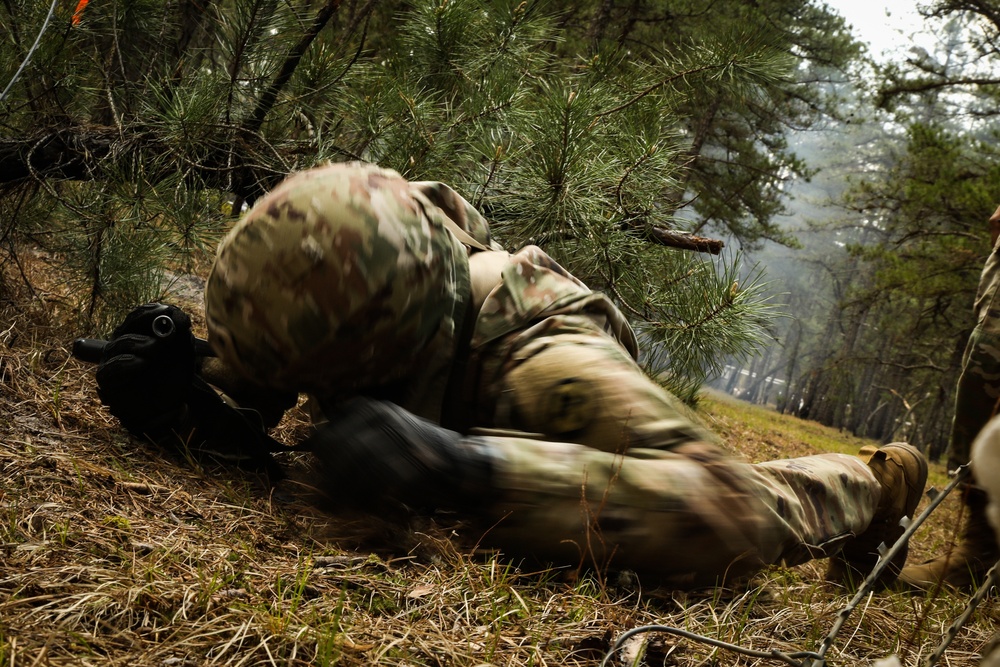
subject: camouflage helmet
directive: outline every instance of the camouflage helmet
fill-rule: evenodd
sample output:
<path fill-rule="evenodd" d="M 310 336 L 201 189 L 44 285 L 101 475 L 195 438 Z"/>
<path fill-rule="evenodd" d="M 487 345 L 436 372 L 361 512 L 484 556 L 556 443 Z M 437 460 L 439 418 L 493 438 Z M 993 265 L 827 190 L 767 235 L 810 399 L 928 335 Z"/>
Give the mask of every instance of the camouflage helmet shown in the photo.
<path fill-rule="evenodd" d="M 443 214 L 396 172 L 362 163 L 327 165 L 294 174 L 260 200 L 222 241 L 204 295 L 210 343 L 222 360 L 249 378 L 274 388 L 319 394 L 378 387 L 401 378 L 414 370 L 416 356 L 436 334 L 453 335 L 457 308 L 468 292 L 468 267 L 465 249 L 442 224 Z"/>

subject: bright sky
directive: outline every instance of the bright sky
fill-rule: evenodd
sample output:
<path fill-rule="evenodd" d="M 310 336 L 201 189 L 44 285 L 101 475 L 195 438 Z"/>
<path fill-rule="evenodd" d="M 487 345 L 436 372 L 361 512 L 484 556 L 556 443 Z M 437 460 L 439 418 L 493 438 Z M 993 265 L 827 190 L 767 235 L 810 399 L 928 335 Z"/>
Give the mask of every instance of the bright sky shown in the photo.
<path fill-rule="evenodd" d="M 912 0 L 820 0 L 841 14 L 853 28 L 855 34 L 859 40 L 868 44 L 871 55 L 878 59 L 887 51 L 895 51 L 903 53 L 915 44 L 928 48 L 933 44 L 933 36 L 928 32 L 920 33 L 924 28 L 924 21 L 917 10 L 917 4 L 923 4 Z"/>

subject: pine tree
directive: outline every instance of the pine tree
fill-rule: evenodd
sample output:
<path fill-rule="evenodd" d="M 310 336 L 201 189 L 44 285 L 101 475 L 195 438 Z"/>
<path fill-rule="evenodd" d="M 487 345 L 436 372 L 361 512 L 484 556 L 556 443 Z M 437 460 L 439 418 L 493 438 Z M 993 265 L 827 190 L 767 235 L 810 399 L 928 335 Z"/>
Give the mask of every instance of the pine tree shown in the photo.
<path fill-rule="evenodd" d="M 785 45 L 775 49 L 765 36 L 738 33 L 634 54 L 604 45 L 579 56 L 568 46 L 581 38 L 538 2 L 479 2 L 475 0 L 423 0 L 406 9 L 393 3 L 317 1 L 294 4 L 265 0 L 178 1 L 110 0 L 90 3 L 75 18 L 60 6 L 23 73 L 0 104 L 0 218 L 9 262 L 23 242 L 41 244 L 66 256 L 68 275 L 79 281 L 82 309 L 103 332 L 135 303 L 158 297 L 164 266 L 188 261 L 213 245 L 238 212 L 289 173 L 327 160 L 362 159 L 397 169 L 409 178 L 448 181 L 490 217 L 502 242 L 513 248 L 525 243 L 539 244 L 594 287 L 605 290 L 640 324 L 655 371 L 688 398 L 724 352 L 749 354 L 761 337 L 769 306 L 761 299 L 760 278 L 737 279 L 738 254 L 716 263 L 677 246 L 706 250 L 713 244 L 686 234 L 666 193 L 684 191 L 690 184 L 688 131 L 705 99 L 724 96 L 727 105 L 753 105 L 790 76 L 794 63 Z M 1 8 L 0 78 L 12 80 L 44 18 L 45 7 L 26 2 Z M 748 135 L 731 149 L 749 154 L 779 146 Z"/>
<path fill-rule="evenodd" d="M 991 245 L 986 220 L 997 204 L 997 82 L 980 74 L 986 63 L 995 61 L 996 26 L 986 19 L 975 20 L 973 6 L 986 11 L 988 3 L 939 2 L 933 13 L 952 19 L 939 27 L 940 46 L 913 52 L 907 62 L 882 67 L 880 94 L 871 96 L 883 106 L 869 126 L 880 129 L 856 155 L 851 188 L 834 199 L 841 212 L 825 229 L 824 269 L 815 273 L 805 294 L 806 300 L 829 286 L 832 302 L 794 348 L 800 361 L 790 382 L 790 408 L 803 416 L 884 441 L 906 438 L 936 458 L 947 446 L 957 377 L 966 340 L 974 323 L 972 309 L 979 275 Z M 829 250 L 833 243 L 844 247 L 839 257 Z M 801 309 L 802 320 L 808 324 L 807 309 Z"/>

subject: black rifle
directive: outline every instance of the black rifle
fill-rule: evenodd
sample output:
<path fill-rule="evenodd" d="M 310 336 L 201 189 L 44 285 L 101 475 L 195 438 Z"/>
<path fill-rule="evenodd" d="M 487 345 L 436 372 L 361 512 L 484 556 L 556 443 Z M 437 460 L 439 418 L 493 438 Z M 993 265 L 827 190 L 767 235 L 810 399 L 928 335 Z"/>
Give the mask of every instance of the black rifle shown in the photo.
<path fill-rule="evenodd" d="M 72 354 L 76 359 L 90 363 L 100 363 L 104 349 L 110 341 L 100 339 L 78 338 L 73 341 Z M 159 338 L 168 338 L 176 333 L 176 326 L 172 318 L 168 315 L 160 315 L 153 320 L 151 328 L 153 335 Z M 206 340 L 194 337 L 194 348 L 196 356 L 209 357 L 216 356 L 214 351 Z"/>
<path fill-rule="evenodd" d="M 209 431 L 228 433 L 230 437 L 217 439 L 215 447 L 203 445 L 197 448 L 201 452 L 222 460 L 228 460 L 240 464 L 249 462 L 252 468 L 266 470 L 274 481 L 284 478 L 284 472 L 269 453 L 304 448 L 300 447 L 286 447 L 268 435 L 259 414 L 253 410 L 233 407 L 224 402 L 214 389 L 196 375 L 189 394 L 189 406 L 209 418 L 200 420 Z M 101 363 L 104 349 L 111 341 L 99 339 L 79 338 L 73 341 L 72 354 L 76 359 L 90 363 Z M 176 334 L 177 326 L 169 315 L 156 316 L 151 325 L 152 335 L 165 340 Z M 193 337 L 195 355 L 203 357 L 216 357 L 215 352 L 206 340 Z"/>

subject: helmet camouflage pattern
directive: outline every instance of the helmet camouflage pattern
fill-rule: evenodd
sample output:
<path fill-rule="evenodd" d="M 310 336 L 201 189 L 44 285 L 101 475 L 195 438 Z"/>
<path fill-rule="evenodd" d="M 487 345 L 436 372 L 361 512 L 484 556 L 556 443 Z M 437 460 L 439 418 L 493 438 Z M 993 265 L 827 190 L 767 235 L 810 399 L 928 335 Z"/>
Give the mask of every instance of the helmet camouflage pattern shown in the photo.
<path fill-rule="evenodd" d="M 420 352 L 437 333 L 453 334 L 456 307 L 469 289 L 466 250 L 442 224 L 442 213 L 396 172 L 361 163 L 327 165 L 293 174 L 256 204 L 222 241 L 204 295 L 210 342 L 222 360 L 253 380 L 277 388 L 317 394 L 380 386 L 411 373 Z"/>

